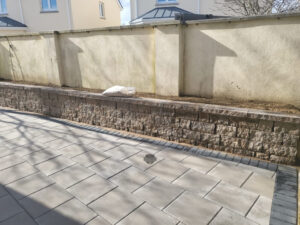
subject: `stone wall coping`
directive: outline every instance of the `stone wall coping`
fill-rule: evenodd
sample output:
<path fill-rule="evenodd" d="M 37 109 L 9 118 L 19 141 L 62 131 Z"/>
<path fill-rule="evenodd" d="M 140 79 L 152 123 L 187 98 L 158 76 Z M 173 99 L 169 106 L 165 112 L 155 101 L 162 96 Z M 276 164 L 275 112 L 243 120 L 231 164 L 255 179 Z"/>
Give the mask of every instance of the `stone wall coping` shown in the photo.
<path fill-rule="evenodd" d="M 178 111 L 184 111 L 200 113 L 205 113 L 235 117 L 265 120 L 280 122 L 300 124 L 300 115 L 296 115 L 255 109 L 241 108 L 217 105 L 212 104 L 194 103 L 177 101 L 167 100 L 148 98 L 139 98 L 109 97 L 105 96 L 100 93 L 95 93 L 84 91 L 73 90 L 56 87 L 52 87 L 33 85 L 23 84 L 19 84 L 8 82 L 0 82 L 0 88 L 5 88 L 20 89 L 38 91 L 45 91 L 49 93 L 54 92 L 52 93 L 68 96 L 72 96 L 82 98 L 113 102 L 114 102 L 118 108 L 118 104 L 130 104 L 153 107 L 158 107 L 166 109 L 173 110 L 175 114 L 177 110 Z"/>

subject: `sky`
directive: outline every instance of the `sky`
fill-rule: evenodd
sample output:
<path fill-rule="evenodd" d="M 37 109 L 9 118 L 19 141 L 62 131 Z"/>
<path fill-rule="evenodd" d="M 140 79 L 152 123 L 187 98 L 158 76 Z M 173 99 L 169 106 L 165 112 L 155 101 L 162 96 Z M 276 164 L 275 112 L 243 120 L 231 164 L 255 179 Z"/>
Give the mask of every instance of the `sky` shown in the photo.
<path fill-rule="evenodd" d="M 128 23 L 130 20 L 130 0 L 120 0 L 122 4 L 123 8 L 122 12 L 121 13 L 121 24 L 124 25 L 128 24 Z"/>

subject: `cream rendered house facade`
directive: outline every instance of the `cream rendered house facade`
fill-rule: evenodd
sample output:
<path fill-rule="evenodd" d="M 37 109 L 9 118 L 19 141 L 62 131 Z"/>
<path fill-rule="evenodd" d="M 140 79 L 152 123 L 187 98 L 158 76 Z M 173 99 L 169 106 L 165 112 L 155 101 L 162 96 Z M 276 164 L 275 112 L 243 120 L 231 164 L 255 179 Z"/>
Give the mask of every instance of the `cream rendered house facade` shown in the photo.
<path fill-rule="evenodd" d="M 9 18 L 26 25 L 26 28 L 11 27 L 12 33 L 19 30 L 34 31 L 43 31 L 83 29 L 88 29 L 115 26 L 120 26 L 121 21 L 120 14 L 122 7 L 119 0 L 0 0 L 0 16 Z M 3 31 L 8 29 L 4 27 L 1 27 Z"/>
<path fill-rule="evenodd" d="M 167 8 L 179 8 L 179 9 L 187 11 L 194 14 L 211 14 L 219 16 L 223 16 L 224 14 L 221 9 L 220 4 L 218 4 L 217 4 L 215 0 L 131 0 L 131 19 L 132 21 L 143 16 L 144 15 L 154 9 Z M 157 11 L 158 14 L 161 11 Z M 222 1 L 218 0 L 219 3 Z"/>

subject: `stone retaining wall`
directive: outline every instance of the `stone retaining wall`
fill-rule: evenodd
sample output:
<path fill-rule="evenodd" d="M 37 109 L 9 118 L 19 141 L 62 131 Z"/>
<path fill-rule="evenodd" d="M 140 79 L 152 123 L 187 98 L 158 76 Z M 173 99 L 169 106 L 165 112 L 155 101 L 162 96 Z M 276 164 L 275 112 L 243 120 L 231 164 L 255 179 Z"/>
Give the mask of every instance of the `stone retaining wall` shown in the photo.
<path fill-rule="evenodd" d="M 46 115 L 94 125 L 132 132 L 162 138 L 168 140 L 197 145 L 231 153 L 254 157 L 278 163 L 295 164 L 297 160 L 297 153 L 300 149 L 300 116 L 266 112 L 267 111 L 234 108 L 221 106 L 179 102 L 152 99 L 132 98 L 115 98 L 105 97 L 98 94 L 57 88 L 13 84 L 2 82 L 0 86 L 0 106 L 14 108 L 20 110 L 34 112 Z"/>

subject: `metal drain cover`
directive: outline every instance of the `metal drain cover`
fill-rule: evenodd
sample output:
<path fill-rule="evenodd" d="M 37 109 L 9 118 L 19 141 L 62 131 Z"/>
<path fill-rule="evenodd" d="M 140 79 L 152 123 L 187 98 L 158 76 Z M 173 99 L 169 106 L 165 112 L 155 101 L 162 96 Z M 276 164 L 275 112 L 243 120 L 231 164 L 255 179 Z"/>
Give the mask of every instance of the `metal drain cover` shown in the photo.
<path fill-rule="evenodd" d="M 148 154 L 144 157 L 144 161 L 148 164 L 152 164 L 158 159 L 154 156 L 156 155 L 151 154 Z"/>

